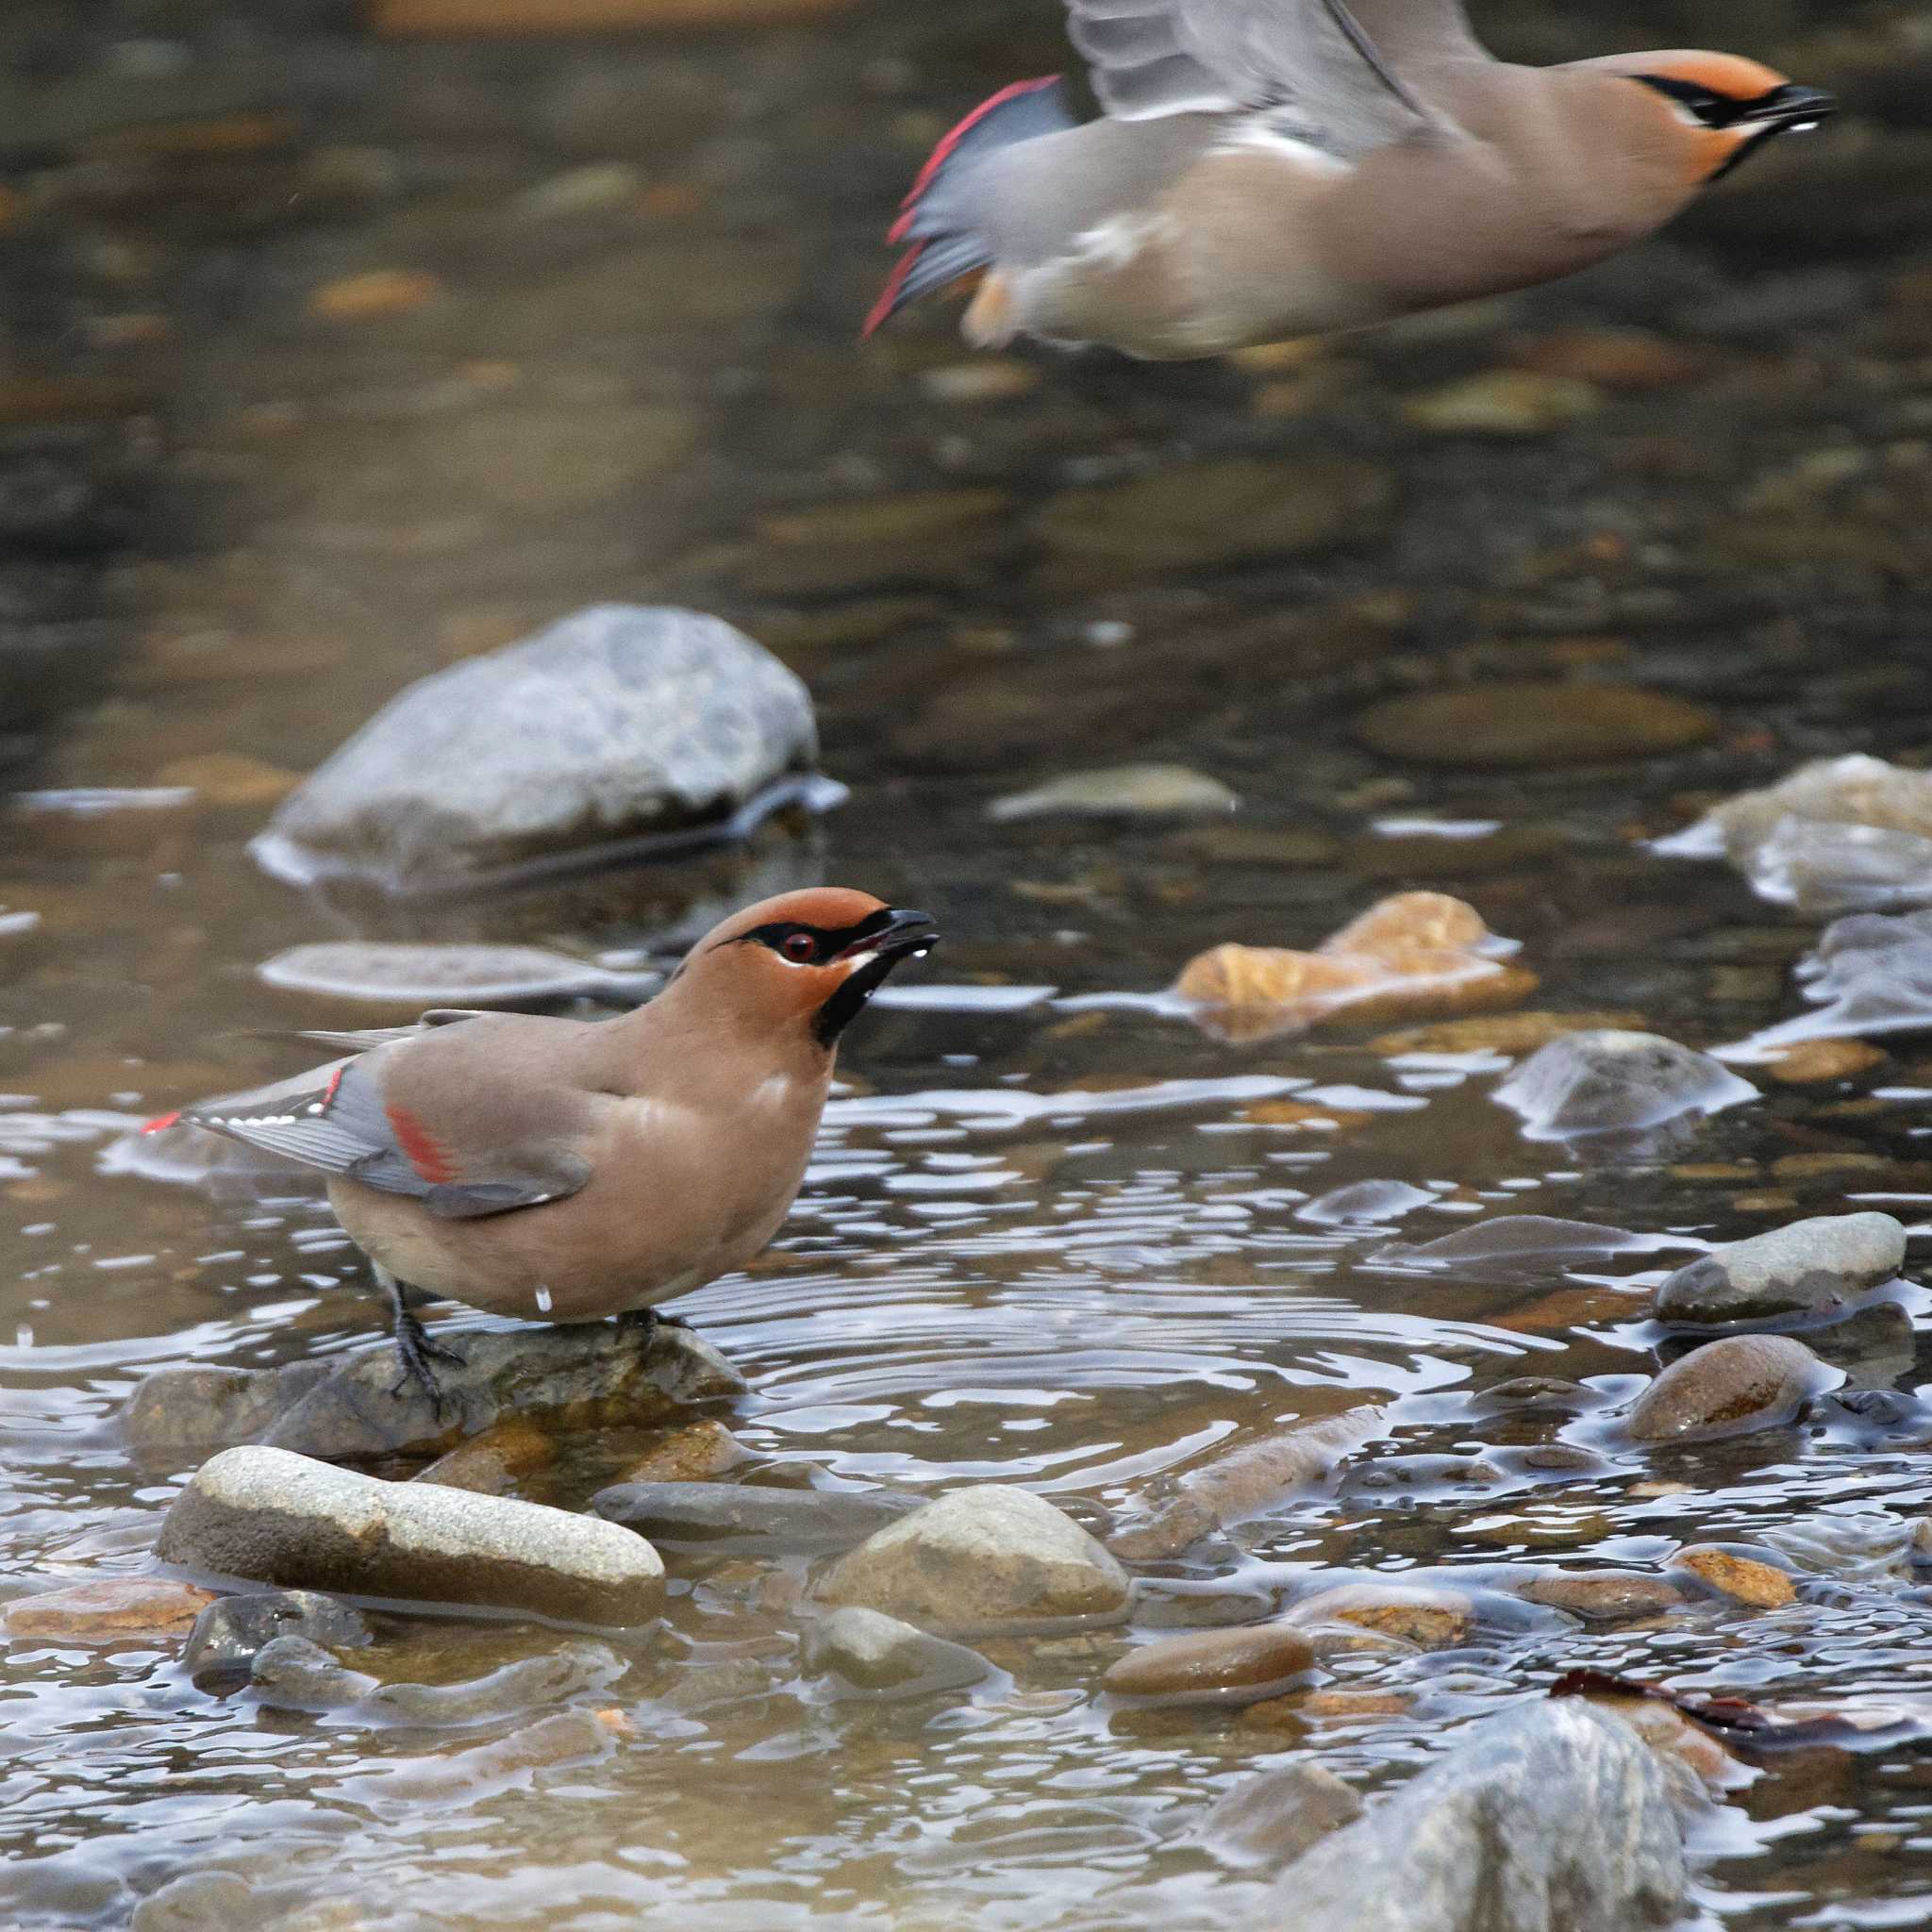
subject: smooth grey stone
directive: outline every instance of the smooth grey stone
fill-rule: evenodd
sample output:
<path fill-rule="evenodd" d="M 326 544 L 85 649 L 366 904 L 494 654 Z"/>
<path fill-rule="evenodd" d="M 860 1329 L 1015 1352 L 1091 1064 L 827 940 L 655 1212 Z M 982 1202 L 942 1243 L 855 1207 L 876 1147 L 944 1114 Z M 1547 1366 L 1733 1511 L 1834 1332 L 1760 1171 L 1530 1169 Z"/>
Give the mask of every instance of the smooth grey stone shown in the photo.
<path fill-rule="evenodd" d="M 1630 1727 L 1577 1699 L 1535 1701 L 1482 1723 L 1448 1757 L 1290 1865 L 1252 1924 L 1273 1932 L 1633 1932 L 1674 1924 L 1686 1894 L 1683 1843 L 1657 1758 Z"/>
<path fill-rule="evenodd" d="M 818 1587 L 824 1603 L 873 1608 L 949 1635 L 1073 1622 L 1117 1621 L 1126 1613 L 1130 1594 L 1126 1576 L 1114 1557 L 1081 1526 L 1044 1498 L 1012 1486 L 986 1485 L 950 1492 L 881 1529 L 841 1559 Z"/>
<path fill-rule="evenodd" d="M 381 1481 L 272 1447 L 251 1445 L 225 1450 L 203 1466 L 168 1508 L 157 1546 L 161 1559 L 188 1570 L 370 1597 L 519 1609 L 580 1622 L 625 1626 L 655 1619 L 662 1595 L 663 1565 L 647 1541 L 621 1525 L 540 1505 L 435 1485 Z"/>
<path fill-rule="evenodd" d="M 1357 1822 L 1363 1814 L 1362 1803 L 1352 1788 L 1332 1773 L 1314 1763 L 1295 1762 L 1242 1777 L 1222 1793 L 1184 1840 L 1208 1851 L 1223 1863 L 1242 1871 L 1281 1866 L 1301 1856 L 1331 1832 Z"/>
<path fill-rule="evenodd" d="M 883 1491 L 856 1492 L 756 1487 L 708 1482 L 625 1482 L 597 1491 L 591 1507 L 602 1518 L 624 1524 L 667 1547 L 698 1546 L 719 1555 L 746 1555 L 847 1549 L 922 1506 L 922 1497 Z"/>
<path fill-rule="evenodd" d="M 338 1708 L 358 1703 L 376 1688 L 378 1679 L 341 1665 L 329 1652 L 306 1638 L 292 1635 L 275 1638 L 258 1652 L 250 1664 L 249 1682 L 263 1703 L 276 1707 L 318 1710 Z"/>
<path fill-rule="evenodd" d="M 1638 1399 L 1628 1414 L 1628 1432 L 1641 1441 L 1702 1441 L 1774 1426 L 1793 1420 L 1807 1400 L 1840 1378 L 1799 1341 L 1777 1335 L 1744 1335 L 1713 1341 L 1665 1368 Z"/>
<path fill-rule="evenodd" d="M 1658 1320 L 1674 1326 L 1707 1328 L 1802 1317 L 1825 1319 L 1840 1311 L 1854 1297 L 1896 1277 L 1906 1258 L 1907 1236 L 1903 1224 L 1888 1213 L 1864 1212 L 1806 1219 L 1718 1249 L 1676 1271 L 1658 1289 L 1655 1308 Z"/>
<path fill-rule="evenodd" d="M 833 1674 L 861 1690 L 907 1697 L 967 1688 L 992 1674 L 992 1665 L 970 1647 L 927 1634 L 893 1617 L 862 1607 L 849 1607 L 835 1609 L 807 1631 L 803 1655 L 808 1670 Z"/>
<path fill-rule="evenodd" d="M 199 1689 L 219 1694 L 245 1683 L 253 1658 L 268 1642 L 284 1636 L 298 1636 L 332 1649 L 362 1647 L 373 1641 L 367 1623 L 357 1610 L 314 1591 L 274 1591 L 224 1597 L 203 1609 L 193 1625 L 182 1660 L 191 1679 Z"/>
<path fill-rule="evenodd" d="M 605 604 L 577 612 L 531 638 L 433 674 L 400 693 L 282 803 L 250 851 L 269 873 L 302 885 L 334 874 L 366 875 L 396 893 L 449 891 L 559 857 L 725 822 L 789 775 L 807 774 L 817 758 L 817 732 L 807 687 L 772 654 L 722 620 L 689 610 Z"/>

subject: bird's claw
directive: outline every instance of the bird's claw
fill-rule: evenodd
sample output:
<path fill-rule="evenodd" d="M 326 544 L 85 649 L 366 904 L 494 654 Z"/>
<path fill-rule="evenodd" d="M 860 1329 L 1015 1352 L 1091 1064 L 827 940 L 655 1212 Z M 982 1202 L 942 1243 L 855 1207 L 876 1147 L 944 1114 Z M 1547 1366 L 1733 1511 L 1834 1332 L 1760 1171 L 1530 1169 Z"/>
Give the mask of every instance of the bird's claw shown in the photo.
<path fill-rule="evenodd" d="M 647 1355 L 654 1344 L 660 1329 L 672 1328 L 689 1331 L 691 1325 L 686 1318 L 661 1313 L 656 1307 L 648 1307 L 625 1311 L 617 1318 L 622 1328 L 641 1331 L 641 1350 Z"/>
<path fill-rule="evenodd" d="M 466 1357 L 455 1349 L 433 1341 L 414 1319 L 397 1322 L 394 1339 L 402 1372 L 391 1386 L 391 1395 L 401 1398 L 412 1381 L 426 1394 L 438 1422 L 442 1422 L 447 1403 L 429 1364 L 435 1361 L 458 1367 L 465 1366 Z"/>

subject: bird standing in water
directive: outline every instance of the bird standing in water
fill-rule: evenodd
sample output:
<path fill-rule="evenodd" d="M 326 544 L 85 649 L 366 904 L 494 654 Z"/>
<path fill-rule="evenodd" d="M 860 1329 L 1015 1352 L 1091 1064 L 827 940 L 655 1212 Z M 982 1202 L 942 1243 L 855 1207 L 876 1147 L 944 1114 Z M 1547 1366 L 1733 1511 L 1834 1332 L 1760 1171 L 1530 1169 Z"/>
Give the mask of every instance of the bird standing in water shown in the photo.
<path fill-rule="evenodd" d="M 1457 0 L 1068 0 L 1070 39 L 1088 62 L 1104 118 L 1075 125 L 1054 78 L 1020 82 L 991 98 L 942 141 L 913 185 L 889 239 L 911 243 L 865 325 L 868 335 L 912 299 L 981 272 L 961 332 L 976 347 L 1005 346 L 1018 336 L 1109 344 L 1141 358 L 1185 359 L 1274 339 L 1350 328 L 1564 276 L 1645 239 L 1774 136 L 1814 126 L 1834 102 L 1745 58 L 1687 50 L 1617 56 L 1541 69 L 1497 62 L 1475 40 Z"/>
<path fill-rule="evenodd" d="M 655 1327 L 655 1306 L 747 1263 L 777 1232 L 802 1184 L 843 1031 L 894 968 L 938 942 L 932 920 L 855 891 L 825 888 L 773 897 L 725 920 L 696 945 L 661 992 L 633 1012 L 603 1023 L 484 1012 L 391 1034 L 311 1036 L 368 1049 L 258 1096 L 206 1103 L 150 1124 L 192 1124 L 326 1172 L 332 1207 L 391 1298 L 402 1369 L 437 1397 L 430 1361 L 461 1358 L 426 1338 L 410 1303 L 437 1296 L 503 1314 L 563 1323 L 638 1314 Z"/>

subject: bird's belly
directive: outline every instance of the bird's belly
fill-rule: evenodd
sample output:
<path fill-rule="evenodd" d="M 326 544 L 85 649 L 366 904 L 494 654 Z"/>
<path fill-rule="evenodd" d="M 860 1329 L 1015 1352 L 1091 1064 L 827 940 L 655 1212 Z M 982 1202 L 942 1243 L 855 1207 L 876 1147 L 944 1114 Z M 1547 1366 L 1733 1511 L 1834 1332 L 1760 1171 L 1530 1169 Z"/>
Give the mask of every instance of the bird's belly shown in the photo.
<path fill-rule="evenodd" d="M 1108 342 L 1133 355 L 1163 359 L 1206 356 L 1284 336 L 1327 332 L 1385 319 L 1391 310 L 1370 291 L 1352 287 L 1331 273 L 1317 243 L 1311 212 L 1341 178 L 1338 170 L 1254 145 L 1215 151 L 1202 159 L 1152 208 L 1080 236 L 1073 252 L 1020 278 L 1019 300 L 1024 325 L 1038 333 Z"/>
<path fill-rule="evenodd" d="M 602 1148 L 591 1179 L 579 1192 L 551 1204 L 463 1221 L 436 1218 L 414 1199 L 340 1179 L 330 1184 L 330 1199 L 346 1232 L 374 1261 L 426 1293 L 508 1316 L 558 1322 L 591 1320 L 643 1307 L 682 1293 L 745 1264 L 766 1246 L 789 1212 L 809 1152 L 807 1139 L 796 1156 L 751 1173 L 715 1161 L 693 1163 L 690 1173 L 667 1165 L 660 1148 L 648 1162 L 634 1146 Z"/>

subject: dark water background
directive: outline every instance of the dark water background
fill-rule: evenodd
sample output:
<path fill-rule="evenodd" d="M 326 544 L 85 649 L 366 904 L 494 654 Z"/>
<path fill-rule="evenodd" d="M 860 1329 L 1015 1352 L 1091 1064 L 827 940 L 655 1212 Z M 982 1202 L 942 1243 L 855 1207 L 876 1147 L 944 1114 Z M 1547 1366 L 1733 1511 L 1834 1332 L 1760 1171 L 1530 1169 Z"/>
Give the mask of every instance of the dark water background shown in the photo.
<path fill-rule="evenodd" d="M 991 88 L 1066 63 L 1051 5 L 872 6 L 790 29 L 476 44 L 381 42 L 339 4 L 14 4 L 0 21 L 0 746 L 22 791 L 165 787 L 206 753 L 306 771 L 402 683 L 591 601 L 691 601 L 741 622 L 810 681 L 831 771 L 855 788 L 814 848 L 708 870 L 708 893 L 820 875 L 936 910 L 948 976 L 1147 991 L 1215 941 L 1309 944 L 1383 891 L 1417 885 L 1467 896 L 1543 978 L 1538 1008 L 1621 1011 L 1695 1045 L 1734 1039 L 1794 1008 L 1784 970 L 1816 934 L 1731 877 L 1641 849 L 1709 799 L 1844 749 L 1924 758 L 1932 500 L 1932 28 L 1916 7 L 1506 4 L 1481 13 L 1500 49 L 1529 58 L 1716 41 L 1840 92 L 1851 112 L 1825 136 L 1772 154 L 1665 239 L 1572 284 L 1280 360 L 1149 369 L 1100 355 L 969 364 L 941 316 L 860 349 L 853 338 L 886 260 L 877 233 L 930 142 Z M 1535 1371 L 1624 1392 L 1657 1363 L 1641 1273 L 1445 1284 L 1369 1266 L 1377 1242 L 1297 1215 L 1309 1197 L 1366 1177 L 1429 1189 L 1405 1235 L 1525 1210 L 1726 1239 L 1855 1202 L 1923 1220 L 1932 1189 L 1915 1048 L 1847 1086 L 1768 1091 L 1668 1163 L 1609 1171 L 1526 1142 L 1487 1096 L 1502 1060 L 1394 1063 L 1358 1029 L 1229 1047 L 1158 1016 L 879 1012 L 853 1039 L 822 1162 L 774 1256 L 681 1306 L 753 1380 L 737 1430 L 760 1454 L 916 1488 L 1012 1480 L 1090 1510 L 1246 1427 L 1393 1396 L 1400 1452 L 1469 1453 L 1557 1431 L 1481 1412 L 1481 1389 Z M 1208 1795 L 1244 1771 L 1305 1752 L 1365 1787 L 1408 1774 L 1469 1719 L 1585 1662 L 1759 1696 L 1927 1691 L 1926 1603 L 1907 1578 L 1845 1571 L 1791 1607 L 1595 1635 L 1557 1624 L 1363 1673 L 1401 1711 L 1268 1733 L 1224 1714 L 1129 1719 L 1093 1699 L 1112 1638 L 1013 1648 L 1011 1690 L 934 1711 L 824 1706 L 798 1676 L 791 1591 L 740 1566 L 689 1571 L 628 1691 L 641 1734 L 597 1765 L 408 1807 L 372 1794 L 367 1773 L 450 1741 L 275 1714 L 193 1692 L 166 1654 L 14 1644 L 0 1668 L 0 1880 L 9 1924 L 108 1927 L 180 1872 L 230 1868 L 346 1927 L 973 1927 L 1248 1924 L 1255 1890 L 1170 1841 Z M 90 814 L 17 799 L 0 853 L 0 1336 L 4 1571 L 19 1580 L 140 1571 L 179 1472 L 137 1470 L 98 1424 L 145 1370 L 174 1360 L 269 1364 L 365 1341 L 379 1313 L 318 1201 L 233 1198 L 99 1173 L 102 1149 L 142 1114 L 295 1064 L 246 1029 L 340 1017 L 256 987 L 250 968 L 281 945 L 360 933 L 545 939 L 591 956 L 649 943 L 697 888 L 656 877 L 411 915 L 311 903 L 260 877 L 242 850 L 265 807 L 215 794 Z M 1600 1476 L 1534 1492 L 1299 1505 L 1142 1599 L 1144 1623 L 1255 1618 L 1330 1563 L 1388 1572 L 1526 1561 L 1655 1563 L 1679 1540 L 1740 1541 L 1823 1517 L 1844 1548 L 1932 1496 L 1927 1453 L 1834 1417 L 1724 1446 L 1609 1458 Z M 1738 1927 L 1917 1925 L 1932 1894 L 1924 1750 L 1790 1759 L 1699 1827 L 1701 1911 Z M 987 824 L 989 799 L 1073 768 L 1158 757 L 1229 783 L 1267 848 L 1183 828 Z M 1570 741 L 1507 773 L 1462 770 L 1441 743 L 1369 749 L 1356 721 L 1404 691 L 1555 682 Z M 1488 438 L 1431 430 L 1407 407 L 1474 373 L 1577 365 L 1576 330 L 1644 330 L 1638 363 L 1556 424 Z M 1260 560 L 1230 558 L 1200 460 L 1255 458 L 1301 518 Z M 1701 744 L 1648 758 L 1593 737 L 1603 685 L 1640 685 L 1708 709 Z M 1880 1324 L 1841 1345 L 1854 1379 L 1911 1394 L 1929 1379 L 1909 1328 Z M 1137 536 L 1106 551 L 1072 492 L 1141 476 L 1172 479 Z M 416 1639 L 419 1672 L 461 1676 L 538 1639 L 442 1625 Z M 433 278 L 362 321 L 317 313 L 314 291 L 375 270 Z M 666 1700 L 691 1674 L 730 1670 L 691 1715 Z M 1292 1091 L 1310 1120 L 1253 1111 Z"/>

